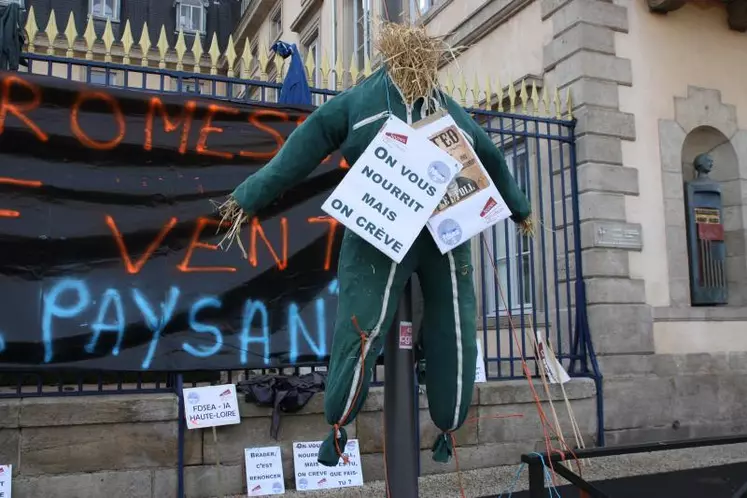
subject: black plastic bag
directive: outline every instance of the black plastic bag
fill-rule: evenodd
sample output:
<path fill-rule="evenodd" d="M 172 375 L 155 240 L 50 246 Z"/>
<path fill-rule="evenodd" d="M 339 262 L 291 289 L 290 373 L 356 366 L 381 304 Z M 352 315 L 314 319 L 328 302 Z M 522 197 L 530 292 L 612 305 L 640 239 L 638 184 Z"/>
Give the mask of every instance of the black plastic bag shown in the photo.
<path fill-rule="evenodd" d="M 303 408 L 315 394 L 324 391 L 326 380 L 326 372 L 312 372 L 312 373 L 300 376 L 270 375 L 263 375 L 253 376 L 236 384 L 237 392 L 245 395 L 245 400 L 263 406 L 273 407 L 273 411 L 270 435 L 277 440 L 280 424 L 280 412 L 293 413 L 297 412 Z"/>

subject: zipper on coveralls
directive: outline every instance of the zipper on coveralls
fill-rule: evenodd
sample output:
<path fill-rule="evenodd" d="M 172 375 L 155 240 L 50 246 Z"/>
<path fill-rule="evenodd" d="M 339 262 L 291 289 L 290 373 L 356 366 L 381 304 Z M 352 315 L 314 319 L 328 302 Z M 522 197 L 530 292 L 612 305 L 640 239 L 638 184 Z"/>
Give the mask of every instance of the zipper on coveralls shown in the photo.
<path fill-rule="evenodd" d="M 390 111 L 387 110 L 366 118 L 359 121 L 353 125 L 352 130 L 355 131 L 360 128 L 388 116 Z"/>

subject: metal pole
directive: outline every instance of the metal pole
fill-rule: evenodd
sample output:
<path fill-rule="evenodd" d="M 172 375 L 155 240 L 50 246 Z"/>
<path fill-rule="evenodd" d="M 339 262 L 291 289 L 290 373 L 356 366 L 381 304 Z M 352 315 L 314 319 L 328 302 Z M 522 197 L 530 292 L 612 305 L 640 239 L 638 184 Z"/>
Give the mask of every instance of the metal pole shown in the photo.
<path fill-rule="evenodd" d="M 417 427 L 417 390 L 415 386 L 415 364 L 413 350 L 413 339 L 412 280 L 407 283 L 398 305 L 398 309 L 385 343 L 385 385 L 384 406 L 386 447 L 385 451 L 387 484 L 390 498 L 418 498 L 419 453 L 419 435 Z M 388 21 L 401 23 L 404 19 L 403 0 L 383 0 L 384 14 Z M 400 336 L 408 340 L 400 341 Z"/>
<path fill-rule="evenodd" d="M 528 463 L 529 477 L 529 498 L 545 498 L 545 479 L 544 470 L 542 462 L 539 458 L 535 458 Z"/>
<path fill-rule="evenodd" d="M 184 451 L 186 431 L 185 411 L 183 395 L 183 378 L 181 373 L 176 375 L 175 389 L 178 397 L 178 452 L 177 456 L 178 460 L 177 465 L 177 498 L 185 498 L 184 467 Z"/>
<path fill-rule="evenodd" d="M 408 281 L 399 303 L 394 322 L 385 342 L 385 378 L 384 409 L 386 446 L 385 450 L 387 483 L 390 498 L 418 498 L 419 444 L 416 429 L 416 392 L 414 388 L 415 376 L 415 367 L 412 340 L 412 282 Z M 409 340 L 400 341 L 400 337 L 406 339 L 409 333 Z"/>

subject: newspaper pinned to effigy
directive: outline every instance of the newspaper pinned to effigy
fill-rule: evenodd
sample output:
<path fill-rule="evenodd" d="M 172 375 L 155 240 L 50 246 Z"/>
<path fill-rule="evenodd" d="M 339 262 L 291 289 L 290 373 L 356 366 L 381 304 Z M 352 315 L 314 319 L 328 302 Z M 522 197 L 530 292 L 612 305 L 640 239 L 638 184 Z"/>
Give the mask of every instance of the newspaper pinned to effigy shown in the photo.
<path fill-rule="evenodd" d="M 412 125 L 426 136 L 429 140 L 461 163 L 463 168 L 450 183 L 444 196 L 428 221 L 427 226 L 442 254 L 446 253 L 511 215 L 510 211 L 471 145 L 452 117 L 447 113 L 441 111 Z"/>

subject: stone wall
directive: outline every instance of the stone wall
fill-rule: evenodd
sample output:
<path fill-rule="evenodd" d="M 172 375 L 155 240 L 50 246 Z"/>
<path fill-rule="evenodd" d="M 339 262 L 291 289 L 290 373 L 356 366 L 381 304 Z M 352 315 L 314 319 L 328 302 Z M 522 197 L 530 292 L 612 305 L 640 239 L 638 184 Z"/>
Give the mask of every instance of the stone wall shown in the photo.
<path fill-rule="evenodd" d="M 13 498 L 93 498 L 126 496 L 132 498 L 171 498 L 177 494 L 178 402 L 174 394 L 136 396 L 117 395 L 9 400 L 0 401 L 0 462 L 13 464 Z M 241 402 L 242 424 L 217 429 L 218 447 L 214 443 L 211 431 L 187 430 L 185 442 L 185 485 L 188 498 L 245 494 L 243 448 L 252 446 L 281 445 L 288 489 L 294 489 L 291 446 L 294 441 L 321 440 L 329 430 L 323 412 L 323 395 L 316 395 L 300 413 L 282 416 L 279 442 L 269 436 L 270 410 Z M 525 380 L 479 384 L 472 399 L 471 419 L 457 434 L 459 465 L 465 470 L 517 463 L 521 453 L 543 448 L 539 419 Z M 361 441 L 364 481 L 383 480 L 383 389 L 374 388 L 356 422 L 349 426 L 349 434 Z M 596 430 L 595 384 L 589 379 L 573 379 L 565 388 L 585 439 L 590 446 Z M 428 416 L 426 396 L 420 396 L 422 474 L 453 472 L 456 464 L 441 465 L 432 461 L 430 447 L 437 433 Z M 567 437 L 571 433 L 566 410 L 561 402 L 554 404 Z M 522 414 L 523 418 L 495 419 L 497 415 Z M 562 401 L 559 389 L 552 397 Z"/>
<path fill-rule="evenodd" d="M 604 426 L 609 444 L 646 442 L 746 432 L 745 353 L 714 352 L 712 346 L 724 320 L 741 319 L 745 273 L 742 227 L 733 215 L 726 220 L 739 241 L 732 244 L 729 271 L 731 308 L 690 308 L 682 199 L 683 143 L 688 132 L 707 126 L 737 140 L 736 108 L 723 100 L 718 90 L 689 87 L 686 95 L 674 94 L 666 103 L 673 108 L 675 120 L 654 114 L 656 97 L 651 94 L 645 61 L 671 58 L 673 67 L 680 64 L 680 58 L 673 58 L 664 39 L 641 45 L 652 50 L 631 50 L 630 41 L 652 34 L 642 32 L 639 16 L 650 16 L 643 3 L 620 0 L 541 0 L 543 20 L 551 24 L 553 36 L 544 49 L 546 80 L 570 91 L 577 123 L 576 132 L 581 249 L 587 293 L 589 325 L 604 379 Z M 654 253 L 656 264 L 669 270 L 669 298 L 657 287 L 656 276 L 640 272 L 643 250 L 651 252 L 650 243 L 663 235 L 652 233 L 655 225 L 640 223 L 640 206 L 645 213 L 664 210 L 667 251 Z M 662 322 L 670 322 L 668 338 L 677 343 L 691 342 L 688 354 L 665 354 L 654 330 Z M 661 154 L 631 156 L 630 150 L 655 133 L 658 122 Z M 662 164 L 663 192 L 645 175 L 649 183 L 642 183 L 638 177 Z M 724 186 L 744 183 L 734 164 Z M 615 239 L 599 245 L 600 237 L 588 237 L 589 233 L 599 234 L 600 226 Z M 698 67 L 683 73 L 678 85 L 688 85 Z M 655 86 L 671 93 L 671 80 L 655 79 Z M 740 214 L 745 196 L 734 195 L 735 202 L 726 202 L 727 210 L 741 203 Z M 629 112 L 632 100 L 640 104 L 635 114 Z M 671 301 L 671 307 L 651 306 L 662 301 Z M 697 335 L 689 322 L 700 321 Z M 735 79 L 719 74 L 716 81 Z M 682 27 L 687 38 L 693 33 Z"/>

